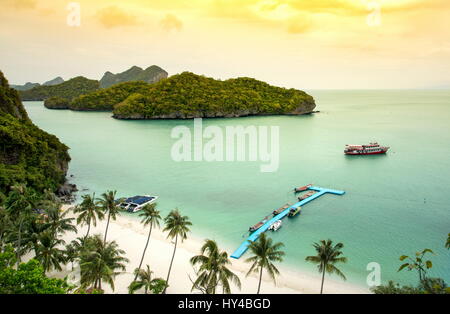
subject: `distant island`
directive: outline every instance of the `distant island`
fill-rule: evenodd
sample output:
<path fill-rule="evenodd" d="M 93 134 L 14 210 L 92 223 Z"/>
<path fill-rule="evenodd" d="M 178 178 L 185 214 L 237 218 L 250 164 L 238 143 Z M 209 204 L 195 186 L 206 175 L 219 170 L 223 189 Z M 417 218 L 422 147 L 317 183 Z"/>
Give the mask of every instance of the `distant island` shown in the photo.
<path fill-rule="evenodd" d="M 27 82 L 26 84 L 22 85 L 10 85 L 10 87 L 19 91 L 24 91 L 29 90 L 35 87 L 41 86 L 41 84 L 37 83 L 35 83 Z M 60 77 L 58 77 L 54 79 L 43 83 L 42 85 L 45 86 L 49 86 L 56 85 L 63 83 L 64 81 L 65 80 Z"/>
<path fill-rule="evenodd" d="M 82 94 L 88 93 L 95 90 L 99 89 L 99 82 L 97 81 L 88 79 L 84 77 L 80 76 L 69 80 L 57 85 L 51 85 L 47 86 L 41 85 L 25 91 L 19 91 L 20 98 L 24 101 L 42 101 L 47 99 L 51 97 L 60 97 L 65 99 L 70 100 Z"/>
<path fill-rule="evenodd" d="M 127 70 L 117 74 L 113 74 L 109 71 L 105 73 L 100 81 L 88 79 L 82 76 L 76 77 L 65 82 L 60 76 L 41 85 L 37 83 L 28 83 L 22 86 L 16 85 L 10 86 L 19 91 L 20 98 L 24 101 L 46 101 L 46 107 L 50 109 L 69 109 L 68 103 L 77 97 L 95 91 L 110 87 L 118 83 L 142 81 L 148 84 L 155 83 L 163 79 L 168 77 L 168 73 L 164 70 L 156 65 L 152 65 L 144 70 L 140 67 L 134 66 Z"/>
<path fill-rule="evenodd" d="M 112 111 L 115 119 L 179 119 L 225 117 L 225 118 L 258 115 L 299 115 L 312 113 L 316 105 L 313 97 L 300 90 L 276 87 L 252 78 L 239 78 L 222 81 L 188 72 L 184 72 L 152 84 L 141 81 L 134 81 L 116 84 L 108 88 L 98 89 L 75 97 L 71 101 L 64 97 L 53 97 L 45 100 L 45 107 L 52 109 L 68 109 L 80 111 Z"/>
<path fill-rule="evenodd" d="M 100 81 L 100 88 L 107 88 L 119 83 L 134 81 L 142 81 L 150 84 L 155 83 L 159 81 L 168 77 L 168 73 L 164 70 L 156 65 L 153 65 L 144 70 L 140 67 L 134 66 L 122 73 L 114 74 L 108 71 L 104 75 Z"/>

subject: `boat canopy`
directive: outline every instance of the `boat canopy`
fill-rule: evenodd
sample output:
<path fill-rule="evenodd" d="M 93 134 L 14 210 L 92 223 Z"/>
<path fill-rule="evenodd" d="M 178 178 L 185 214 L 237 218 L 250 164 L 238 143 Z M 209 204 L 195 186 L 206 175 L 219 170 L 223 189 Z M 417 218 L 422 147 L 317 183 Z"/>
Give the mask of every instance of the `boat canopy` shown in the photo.
<path fill-rule="evenodd" d="M 153 200 L 156 197 L 146 196 L 133 196 L 135 197 L 131 197 L 125 200 L 126 203 L 133 203 L 139 205 L 141 205 Z"/>

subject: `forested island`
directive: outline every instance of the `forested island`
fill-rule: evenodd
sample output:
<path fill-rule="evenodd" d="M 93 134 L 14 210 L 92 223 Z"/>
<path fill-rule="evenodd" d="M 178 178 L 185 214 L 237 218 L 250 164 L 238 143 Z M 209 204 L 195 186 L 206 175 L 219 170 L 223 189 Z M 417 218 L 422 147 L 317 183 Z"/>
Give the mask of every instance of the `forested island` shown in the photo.
<path fill-rule="evenodd" d="M 48 189 L 55 192 L 64 183 L 70 159 L 68 152 L 68 147 L 59 141 L 57 137 L 42 130 L 32 123 L 27 114 L 21 102 L 17 91 L 9 87 L 8 81 L 0 70 L 0 145 L 2 148 L 0 151 L 0 199 L 10 191 L 11 186 L 19 184 L 23 184 L 37 192 L 41 193 Z"/>
<path fill-rule="evenodd" d="M 239 78 L 222 81 L 188 72 L 184 72 L 157 83 L 143 93 L 134 93 L 122 102 L 114 106 L 113 117 L 120 119 L 188 119 L 192 118 L 235 117 L 258 115 L 297 115 L 311 113 L 315 107 L 315 103 L 313 97 L 300 90 L 276 87 L 252 78 Z"/>
<path fill-rule="evenodd" d="M 75 98 L 102 89 L 108 88 L 117 84 L 129 82 L 144 82 L 148 84 L 152 84 L 168 77 L 168 73 L 158 66 L 152 65 L 145 69 L 135 66 L 123 72 L 115 74 L 107 71 L 100 80 L 93 80 L 80 76 L 64 81 L 60 76 L 41 85 L 38 83 L 28 83 L 24 85 L 11 85 L 11 87 L 19 91 L 20 98 L 25 101 L 48 101 L 46 107 L 50 109 L 69 109 L 69 103 Z"/>
<path fill-rule="evenodd" d="M 29 90 L 23 91 L 19 91 L 20 98 L 25 101 L 42 101 L 52 97 L 57 97 L 66 99 L 71 100 L 76 97 L 80 95 L 88 93 L 99 89 L 99 82 L 95 80 L 91 80 L 81 76 L 80 76 L 56 85 L 43 85 L 37 86 Z"/>
<path fill-rule="evenodd" d="M 116 84 L 108 88 L 97 89 L 88 93 L 77 96 L 70 100 L 64 97 L 51 97 L 45 101 L 45 106 L 50 109 L 68 109 L 82 111 L 113 111 L 113 118 L 122 119 L 188 119 L 193 118 L 236 117 L 258 115 L 298 115 L 312 113 L 316 105 L 313 97 L 302 91 L 272 86 L 264 82 L 249 78 L 239 78 L 222 81 L 188 72 L 184 72 L 152 84 L 142 81 L 133 81 Z"/>

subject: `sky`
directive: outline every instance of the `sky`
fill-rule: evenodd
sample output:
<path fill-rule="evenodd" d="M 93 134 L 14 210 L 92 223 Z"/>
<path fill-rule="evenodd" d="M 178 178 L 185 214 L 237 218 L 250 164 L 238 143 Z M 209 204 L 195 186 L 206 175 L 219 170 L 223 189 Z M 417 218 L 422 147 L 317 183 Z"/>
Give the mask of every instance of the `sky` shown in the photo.
<path fill-rule="evenodd" d="M 187 71 L 219 79 L 244 76 L 256 78 L 279 86 L 303 89 L 370 89 L 405 88 L 450 88 L 450 0 L 444 0 L 77 0 L 0 0 L 0 68 L 12 84 L 23 84 L 27 82 L 44 82 L 59 76 L 68 79 L 80 75 L 99 80 L 106 71 L 121 72 L 135 65 L 145 68 L 155 63 L 171 75 Z"/>

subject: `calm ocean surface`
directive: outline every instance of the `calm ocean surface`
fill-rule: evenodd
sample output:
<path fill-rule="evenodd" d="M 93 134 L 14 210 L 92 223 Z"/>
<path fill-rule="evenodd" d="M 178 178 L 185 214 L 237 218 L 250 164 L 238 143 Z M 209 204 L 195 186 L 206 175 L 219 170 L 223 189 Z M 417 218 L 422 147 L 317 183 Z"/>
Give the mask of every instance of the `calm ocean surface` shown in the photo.
<path fill-rule="evenodd" d="M 407 283 L 415 283 L 416 273 L 398 272 L 400 254 L 412 255 L 420 249 L 429 248 L 435 251 L 432 275 L 444 277 L 450 283 L 450 251 L 443 249 L 446 236 L 450 231 L 450 91 L 309 91 L 316 99 L 318 114 L 299 117 L 262 117 L 204 120 L 203 126 L 251 125 L 280 127 L 280 168 L 275 173 L 260 173 L 260 162 L 176 162 L 171 159 L 170 150 L 175 141 L 170 136 L 172 128 L 178 125 L 193 126 L 193 121 L 121 121 L 110 118 L 111 113 L 101 113 L 48 110 L 39 102 L 26 102 L 25 106 L 35 124 L 58 137 L 69 146 L 72 159 L 69 172 L 80 189 L 89 189 L 85 193 L 100 193 L 109 189 L 117 190 L 120 197 L 141 194 L 157 194 L 160 198 L 158 205 L 164 215 L 176 207 L 192 219 L 194 236 L 215 239 L 231 254 L 244 239 L 248 227 L 288 201 L 292 202 L 296 199 L 291 191 L 294 187 L 312 183 L 318 186 L 347 191 L 344 196 L 326 195 L 305 206 L 302 215 L 292 220 L 285 219 L 283 227 L 278 232 L 271 234 L 274 239 L 285 243 L 286 259 L 284 265 L 297 269 L 315 272 L 315 267 L 304 262 L 305 256 L 314 254 L 313 242 L 327 238 L 344 243 L 344 252 L 350 261 L 341 268 L 351 282 L 363 284 L 368 273 L 366 267 L 369 262 L 378 262 L 381 266 L 383 282 L 392 279 Z M 392 148 L 386 156 L 344 156 L 343 151 L 345 144 L 357 144 L 375 141 Z"/>

